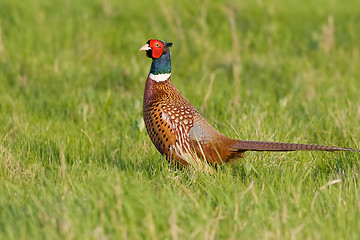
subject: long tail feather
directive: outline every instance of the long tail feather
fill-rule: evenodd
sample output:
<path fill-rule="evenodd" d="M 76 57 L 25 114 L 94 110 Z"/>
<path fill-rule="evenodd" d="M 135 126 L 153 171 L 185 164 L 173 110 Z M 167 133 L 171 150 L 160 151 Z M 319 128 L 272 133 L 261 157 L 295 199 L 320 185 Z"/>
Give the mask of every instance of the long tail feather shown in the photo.
<path fill-rule="evenodd" d="M 277 142 L 255 141 L 248 141 L 238 140 L 233 146 L 236 151 L 292 151 L 332 151 L 330 152 L 339 151 L 349 151 L 360 152 L 360 150 L 358 149 L 346 148 L 334 146 L 313 145 L 309 144 L 301 144 L 289 143 Z"/>

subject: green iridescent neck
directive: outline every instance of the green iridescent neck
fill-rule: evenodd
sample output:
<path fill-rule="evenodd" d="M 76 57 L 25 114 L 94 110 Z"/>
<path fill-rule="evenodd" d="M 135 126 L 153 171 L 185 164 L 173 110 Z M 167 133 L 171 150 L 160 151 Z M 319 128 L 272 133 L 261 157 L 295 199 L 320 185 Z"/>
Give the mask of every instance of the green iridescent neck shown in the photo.
<path fill-rule="evenodd" d="M 166 74 L 171 73 L 171 66 L 170 51 L 167 52 L 167 53 L 158 58 L 153 58 L 152 64 L 151 65 L 150 74 L 158 75 L 159 74 Z"/>

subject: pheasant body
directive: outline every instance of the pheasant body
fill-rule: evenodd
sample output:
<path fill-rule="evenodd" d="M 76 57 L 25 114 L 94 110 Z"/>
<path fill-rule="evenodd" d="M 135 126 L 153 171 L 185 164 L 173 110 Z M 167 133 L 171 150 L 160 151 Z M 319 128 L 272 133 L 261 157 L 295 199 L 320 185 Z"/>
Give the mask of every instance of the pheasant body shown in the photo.
<path fill-rule="evenodd" d="M 184 165 L 188 164 L 190 158 L 204 158 L 211 163 L 220 163 L 227 159 L 222 156 L 238 155 L 241 158 L 241 154 L 227 150 L 220 146 L 220 142 L 225 146 L 236 143 L 236 140 L 228 138 L 218 132 L 209 124 L 206 121 L 196 109 L 173 85 L 169 79 L 159 83 L 148 77 L 145 88 L 143 107 L 143 116 L 146 128 L 152 141 L 160 153 L 167 156 L 169 161 L 174 160 Z"/>
<path fill-rule="evenodd" d="M 232 161 L 243 156 L 244 152 L 249 150 L 254 151 L 285 151 L 308 150 L 335 151 L 358 151 L 360 150 L 339 147 L 288 143 L 237 140 L 229 138 L 214 129 L 202 116 L 199 112 L 175 87 L 171 82 L 171 64 L 169 47 L 173 44 L 154 39 L 150 39 L 140 50 L 145 50 L 147 56 L 153 59 L 149 75 L 146 81 L 143 104 L 143 116 L 146 128 L 150 138 L 159 152 L 167 157 L 168 161 L 187 165 L 191 162 L 205 160 L 209 163 L 214 164 L 218 164 Z"/>

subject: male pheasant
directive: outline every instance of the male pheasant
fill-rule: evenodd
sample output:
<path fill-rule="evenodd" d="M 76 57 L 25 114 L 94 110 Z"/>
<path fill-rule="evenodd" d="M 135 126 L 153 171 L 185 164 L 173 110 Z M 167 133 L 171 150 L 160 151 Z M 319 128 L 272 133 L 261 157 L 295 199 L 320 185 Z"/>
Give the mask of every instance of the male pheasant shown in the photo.
<path fill-rule="evenodd" d="M 146 56 L 152 59 L 152 63 L 145 87 L 143 103 L 143 116 L 146 128 L 151 140 L 160 153 L 166 156 L 168 161 L 187 165 L 190 163 L 197 163 L 206 161 L 211 164 L 227 163 L 242 157 L 245 151 L 293 151 L 302 150 L 311 151 L 315 150 L 324 151 L 353 151 L 360 152 L 360 150 L 333 146 L 327 146 L 289 143 L 257 141 L 247 141 L 232 139 L 225 136 L 213 128 L 202 116 L 199 112 L 175 87 L 171 82 L 171 64 L 169 47 L 171 47 L 173 43 L 166 43 L 160 40 L 150 39 L 147 44 L 140 48 L 140 51 L 146 51 Z"/>

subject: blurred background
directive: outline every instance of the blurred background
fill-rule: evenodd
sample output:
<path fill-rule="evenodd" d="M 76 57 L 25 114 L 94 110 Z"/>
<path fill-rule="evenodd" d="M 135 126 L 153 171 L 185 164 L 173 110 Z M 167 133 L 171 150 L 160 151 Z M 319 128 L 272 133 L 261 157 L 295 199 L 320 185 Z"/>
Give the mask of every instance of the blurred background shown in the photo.
<path fill-rule="evenodd" d="M 358 43 L 360 31 L 357 27 L 359 1 L 352 1 L 347 4 L 337 1 L 305 1 L 300 4 L 295 1 L 192 1 L 188 3 L 176 3 L 166 0 L 133 2 L 104 0 L 91 1 L 2 1 L 0 12 L 1 35 L 0 45 L 2 109 L 9 111 L 24 110 L 25 114 L 35 110 L 41 118 L 83 119 L 84 114 L 78 111 L 88 105 L 87 116 L 92 117 L 100 100 L 113 111 L 131 105 L 133 114 L 140 110 L 142 90 L 151 61 L 136 51 L 150 38 L 156 38 L 172 42 L 173 82 L 186 96 L 191 97 L 199 108 L 202 104 L 203 96 L 209 95 L 205 102 L 205 108 L 218 98 L 230 109 L 223 112 L 239 111 L 238 107 L 253 103 L 261 99 L 269 102 L 275 100 L 286 106 L 297 97 L 303 98 L 299 103 L 320 98 L 352 98 L 359 86 L 359 72 L 357 68 L 359 61 Z M 115 102 L 124 102 L 117 108 L 112 108 Z M 323 96 L 316 95 L 317 91 L 323 91 Z"/>

